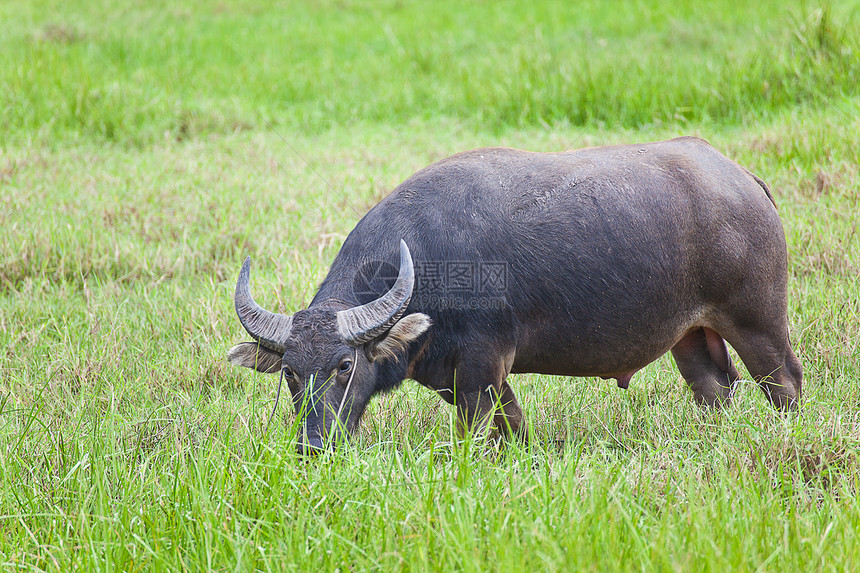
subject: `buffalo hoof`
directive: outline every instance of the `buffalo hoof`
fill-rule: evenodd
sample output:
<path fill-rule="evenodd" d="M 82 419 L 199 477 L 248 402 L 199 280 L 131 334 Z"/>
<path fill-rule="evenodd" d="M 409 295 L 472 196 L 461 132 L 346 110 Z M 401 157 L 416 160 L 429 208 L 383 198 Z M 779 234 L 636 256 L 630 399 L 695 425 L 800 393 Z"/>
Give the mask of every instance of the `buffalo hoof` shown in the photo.
<path fill-rule="evenodd" d="M 304 438 L 300 437 L 297 446 L 297 452 L 301 455 L 308 455 L 310 456 L 322 454 L 326 449 L 322 439 L 317 436 L 309 436 Z"/>

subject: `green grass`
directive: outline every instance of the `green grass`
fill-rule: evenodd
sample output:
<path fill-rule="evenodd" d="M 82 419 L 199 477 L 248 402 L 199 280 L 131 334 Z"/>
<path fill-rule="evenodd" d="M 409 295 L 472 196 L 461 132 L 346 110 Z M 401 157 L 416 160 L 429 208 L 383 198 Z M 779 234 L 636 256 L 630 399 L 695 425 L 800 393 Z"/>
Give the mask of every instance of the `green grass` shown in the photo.
<path fill-rule="evenodd" d="M 198 570 L 854 570 L 860 565 L 860 242 L 860 180 L 857 4 L 687 3 L 625 2 L 608 8 L 601 3 L 434 3 L 432 11 L 410 2 L 279 4 L 235 0 L 216 4 L 10 2 L 0 5 L 0 506 L 0 565 L 3 569 Z M 285 403 L 267 436 L 262 433 L 277 381 L 226 364 L 224 351 L 245 337 L 232 309 L 233 282 L 244 255 L 254 256 L 254 294 L 264 306 L 292 313 L 308 304 L 343 239 L 364 212 L 413 171 L 456 151 L 492 144 L 547 151 L 683 135 L 699 135 L 770 182 L 789 244 L 791 336 L 805 369 L 805 405 L 796 416 L 775 414 L 753 384 L 743 384 L 731 409 L 716 413 L 698 409 L 668 356 L 637 374 L 627 393 L 602 380 L 523 375 L 511 377 L 535 437 L 529 448 L 454 441 L 451 408 L 413 382 L 374 401 L 348 448 L 307 461 L 294 454 L 295 426 Z"/>
<path fill-rule="evenodd" d="M 602 2 L 475 3 L 398 1 L 367 3 L 340 1 L 313 3 L 281 2 L 272 7 L 257 1 L 166 3 L 131 3 L 120 10 L 105 2 L 84 3 L 37 0 L 29 4 L 12 2 L 0 9 L 6 31 L 0 43 L 8 64 L 0 68 L 0 123 L 25 141 L 102 140 L 151 145 L 165 137 L 184 139 L 211 132 L 257 131 L 271 126 L 312 133 L 352 123 L 398 123 L 447 117 L 493 132 L 512 126 L 562 125 L 635 128 L 655 124 L 735 123 L 760 119 L 799 104 L 820 103 L 840 93 L 856 94 L 860 78 L 860 24 L 854 17 L 857 1 L 824 8 L 771 1 L 744 4 L 727 0 L 666 4 L 625 0 L 608 7 Z"/>

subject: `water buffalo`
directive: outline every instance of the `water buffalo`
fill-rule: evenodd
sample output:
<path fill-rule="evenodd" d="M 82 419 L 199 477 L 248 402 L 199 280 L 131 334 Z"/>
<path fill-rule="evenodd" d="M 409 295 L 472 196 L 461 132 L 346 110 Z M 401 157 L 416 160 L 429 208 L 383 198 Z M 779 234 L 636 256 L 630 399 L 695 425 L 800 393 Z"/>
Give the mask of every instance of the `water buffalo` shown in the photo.
<path fill-rule="evenodd" d="M 460 428 L 493 423 L 504 433 L 524 433 L 523 414 L 507 378 L 511 372 L 613 378 L 625 389 L 634 373 L 670 350 L 697 403 L 716 407 L 728 402 L 739 374 L 726 349 L 729 342 L 777 409 L 794 409 L 801 397 L 802 368 L 791 347 L 787 319 L 787 251 L 783 230 L 767 185 L 700 139 L 686 137 L 655 143 L 590 148 L 559 153 L 536 153 L 504 148 L 485 148 L 457 154 L 416 172 L 366 214 L 348 236 L 309 307 L 290 316 L 268 312 L 251 299 L 248 258 L 242 267 L 235 292 L 235 307 L 242 325 L 255 341 L 238 344 L 227 353 L 232 363 L 285 377 L 303 425 L 299 451 L 315 450 L 337 441 L 356 426 L 371 397 L 411 377 L 457 407 Z"/>

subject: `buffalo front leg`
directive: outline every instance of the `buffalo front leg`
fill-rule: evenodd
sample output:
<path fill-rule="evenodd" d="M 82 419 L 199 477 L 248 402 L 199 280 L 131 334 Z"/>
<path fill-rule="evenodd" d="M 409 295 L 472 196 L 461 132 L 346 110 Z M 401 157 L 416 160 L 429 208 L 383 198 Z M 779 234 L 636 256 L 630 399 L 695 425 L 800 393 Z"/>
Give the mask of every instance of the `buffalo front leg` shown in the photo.
<path fill-rule="evenodd" d="M 497 396 L 493 387 L 489 386 L 481 390 L 465 391 L 458 390 L 456 394 L 457 422 L 458 435 L 462 439 L 470 430 L 479 436 L 489 432 L 496 412 L 497 404 Z"/>
<path fill-rule="evenodd" d="M 489 431 L 491 425 L 495 425 L 503 436 L 515 435 L 524 436 L 523 413 L 514 393 L 506 379 L 510 366 L 499 361 L 495 363 L 479 362 L 461 362 L 455 373 L 455 400 L 458 417 L 458 430 L 461 436 L 470 430 L 478 434 Z"/>
<path fill-rule="evenodd" d="M 501 387 L 499 403 L 500 408 L 497 409 L 494 418 L 495 425 L 506 438 L 515 436 L 524 442 L 528 442 L 528 435 L 527 428 L 524 422 L 524 415 L 521 407 L 512 389 L 506 379 L 501 381 Z"/>

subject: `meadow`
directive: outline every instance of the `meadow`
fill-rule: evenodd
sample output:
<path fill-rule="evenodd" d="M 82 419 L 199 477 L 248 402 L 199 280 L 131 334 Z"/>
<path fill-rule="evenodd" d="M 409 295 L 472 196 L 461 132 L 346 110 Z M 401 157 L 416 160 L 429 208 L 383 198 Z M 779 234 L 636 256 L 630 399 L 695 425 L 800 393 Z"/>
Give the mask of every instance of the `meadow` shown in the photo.
<path fill-rule="evenodd" d="M 12 0 L 0 4 L 0 566 L 7 570 L 457 571 L 548 570 L 850 571 L 860 567 L 860 146 L 860 3 L 693 1 L 550 2 L 281 1 L 151 2 Z M 289 313 L 306 307 L 348 232 L 368 209 L 414 171 L 455 152 L 493 144 L 543 151 L 662 139 L 696 134 L 770 183 L 784 225 L 789 251 L 789 312 L 793 345 L 805 369 L 804 403 L 797 414 L 777 414 L 754 383 L 741 383 L 732 406 L 719 412 L 697 408 L 669 355 L 638 373 L 626 392 L 610 381 L 529 375 L 511 377 L 534 437 L 528 446 L 456 439 L 452 408 L 413 381 L 375 400 L 346 448 L 309 460 L 295 454 L 295 417 L 283 399 L 273 427 L 263 432 L 278 381 L 226 363 L 225 350 L 246 338 L 232 307 L 234 282 L 244 256 L 254 257 L 254 296 L 266 308 Z"/>

